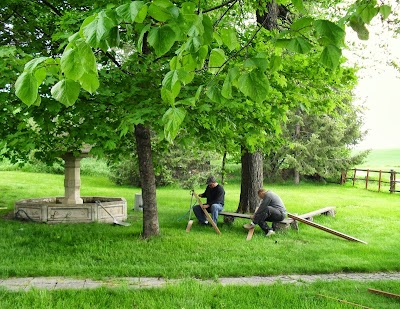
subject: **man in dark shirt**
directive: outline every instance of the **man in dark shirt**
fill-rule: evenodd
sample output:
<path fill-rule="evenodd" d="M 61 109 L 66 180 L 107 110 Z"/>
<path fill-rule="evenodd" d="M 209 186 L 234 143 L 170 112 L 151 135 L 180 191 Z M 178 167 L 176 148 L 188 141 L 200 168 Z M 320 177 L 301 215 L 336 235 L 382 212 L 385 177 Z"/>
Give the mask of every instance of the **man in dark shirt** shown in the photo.
<path fill-rule="evenodd" d="M 222 186 L 218 184 L 213 176 L 209 176 L 207 180 L 207 186 L 204 193 L 197 195 L 200 197 L 204 197 L 207 199 L 205 204 L 203 206 L 211 215 L 211 216 L 216 225 L 217 224 L 218 218 L 218 214 L 222 211 L 224 206 L 224 202 L 225 192 Z M 200 224 L 207 224 L 209 223 L 200 205 L 196 205 L 193 207 L 193 211 L 199 221 Z"/>

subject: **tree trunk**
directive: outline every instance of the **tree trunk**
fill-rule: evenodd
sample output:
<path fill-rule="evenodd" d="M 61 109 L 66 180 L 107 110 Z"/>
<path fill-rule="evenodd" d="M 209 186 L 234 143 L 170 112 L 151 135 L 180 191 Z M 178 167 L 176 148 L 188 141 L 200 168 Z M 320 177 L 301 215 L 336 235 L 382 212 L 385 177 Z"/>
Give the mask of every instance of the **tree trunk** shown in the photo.
<path fill-rule="evenodd" d="M 160 234 L 159 228 L 158 215 L 156 199 L 156 187 L 154 170 L 152 158 L 151 142 L 150 129 L 140 124 L 135 126 L 135 135 L 139 165 L 139 169 L 142 189 L 143 209 L 143 233 L 142 237 L 146 239 L 152 236 L 156 236 Z"/>
<path fill-rule="evenodd" d="M 227 152 L 225 149 L 223 156 L 221 170 L 221 184 L 223 185 L 225 184 L 226 168 L 226 162 Z"/>
<path fill-rule="evenodd" d="M 280 12 L 279 10 L 279 6 L 274 0 L 272 1 L 267 3 L 266 8 L 266 12 L 260 14 L 258 11 L 256 15 L 257 19 L 257 22 L 261 24 L 263 27 L 269 30 L 277 29 L 278 27 L 278 17 Z"/>
<path fill-rule="evenodd" d="M 251 154 L 247 150 L 242 154 L 241 161 L 242 168 L 241 171 L 241 187 L 240 200 L 237 212 L 244 213 L 253 213 L 258 206 L 260 201 L 258 195 L 258 191 L 263 185 L 263 173 L 262 158 L 262 154 L 258 152 Z"/>
<path fill-rule="evenodd" d="M 298 168 L 294 168 L 294 184 L 299 185 L 300 181 L 300 173 L 298 169 Z M 295 138 L 296 140 L 300 138 L 300 124 L 296 124 L 295 129 Z"/>

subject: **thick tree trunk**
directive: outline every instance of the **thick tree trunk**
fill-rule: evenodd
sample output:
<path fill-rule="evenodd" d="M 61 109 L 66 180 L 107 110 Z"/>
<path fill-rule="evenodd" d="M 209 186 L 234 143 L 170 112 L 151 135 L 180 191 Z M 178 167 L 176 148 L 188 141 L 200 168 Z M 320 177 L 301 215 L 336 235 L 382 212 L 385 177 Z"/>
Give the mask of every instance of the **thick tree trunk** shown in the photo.
<path fill-rule="evenodd" d="M 242 154 L 241 161 L 242 168 L 241 171 L 241 187 L 240 200 L 237 212 L 242 213 L 253 213 L 258 206 L 260 201 L 257 193 L 259 189 L 263 187 L 263 174 L 262 157 L 261 153 L 257 152 L 253 154 L 249 153 L 247 150 Z"/>
<path fill-rule="evenodd" d="M 159 228 L 158 215 L 156 199 L 156 186 L 154 170 L 152 158 L 151 142 L 150 129 L 140 124 L 135 126 L 135 137 L 136 141 L 140 175 L 142 191 L 143 207 L 143 238 L 147 239 L 152 236 L 156 236 L 160 234 Z"/>

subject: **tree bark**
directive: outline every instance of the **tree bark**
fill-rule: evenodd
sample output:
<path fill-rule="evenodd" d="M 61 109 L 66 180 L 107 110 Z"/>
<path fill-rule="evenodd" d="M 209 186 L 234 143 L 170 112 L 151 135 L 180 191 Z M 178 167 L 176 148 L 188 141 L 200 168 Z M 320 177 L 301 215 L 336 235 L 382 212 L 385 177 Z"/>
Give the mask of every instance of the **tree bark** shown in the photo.
<path fill-rule="evenodd" d="M 295 167 L 294 172 L 294 184 L 299 185 L 300 181 L 300 173 L 297 167 L 296 169 Z M 295 138 L 296 140 L 300 138 L 300 124 L 296 124 L 295 129 Z"/>
<path fill-rule="evenodd" d="M 226 163 L 227 151 L 225 150 L 223 155 L 221 171 L 221 184 L 223 185 L 225 184 L 226 168 Z"/>
<path fill-rule="evenodd" d="M 258 195 L 258 191 L 263 185 L 263 173 L 262 154 L 258 152 L 254 153 L 251 153 L 247 150 L 245 150 L 242 155 L 241 160 L 242 169 L 241 170 L 241 188 L 240 199 L 238 208 L 237 212 L 242 213 L 253 213 L 258 206 L 260 201 Z"/>
<path fill-rule="evenodd" d="M 156 198 L 156 186 L 154 168 L 152 158 L 151 140 L 150 129 L 141 124 L 135 126 L 135 135 L 139 166 L 142 191 L 143 207 L 143 233 L 142 237 L 146 239 L 160 234 Z"/>

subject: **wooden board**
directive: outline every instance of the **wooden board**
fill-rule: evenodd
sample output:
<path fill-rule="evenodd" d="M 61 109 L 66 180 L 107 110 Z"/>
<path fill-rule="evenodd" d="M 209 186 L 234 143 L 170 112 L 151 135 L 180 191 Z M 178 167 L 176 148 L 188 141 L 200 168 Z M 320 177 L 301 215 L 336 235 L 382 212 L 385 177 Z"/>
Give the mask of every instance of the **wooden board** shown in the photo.
<path fill-rule="evenodd" d="M 190 232 L 191 228 L 193 224 L 193 220 L 189 220 L 186 228 L 186 232 Z"/>
<path fill-rule="evenodd" d="M 396 294 L 388 292 L 383 291 L 370 288 L 368 288 L 368 290 L 369 292 L 382 295 L 393 298 L 399 298 L 400 300 L 400 295 L 398 294 Z"/>
<path fill-rule="evenodd" d="M 249 230 L 248 229 L 248 233 L 246 239 L 248 241 L 252 239 L 254 232 L 255 228 L 253 228 Z"/>
<path fill-rule="evenodd" d="M 288 213 L 288 217 L 306 224 L 317 228 L 324 231 L 332 234 L 346 239 L 349 240 L 360 242 L 366 244 L 368 243 L 353 237 L 339 232 L 324 226 L 310 221 L 299 216 L 298 216 Z"/>
<path fill-rule="evenodd" d="M 208 221 L 213 227 L 217 234 L 221 234 L 221 233 L 215 222 L 213 220 L 208 212 L 204 207 L 203 209 L 203 204 L 200 199 L 198 195 L 193 191 L 192 192 L 193 194 L 197 200 L 206 217 Z"/>

